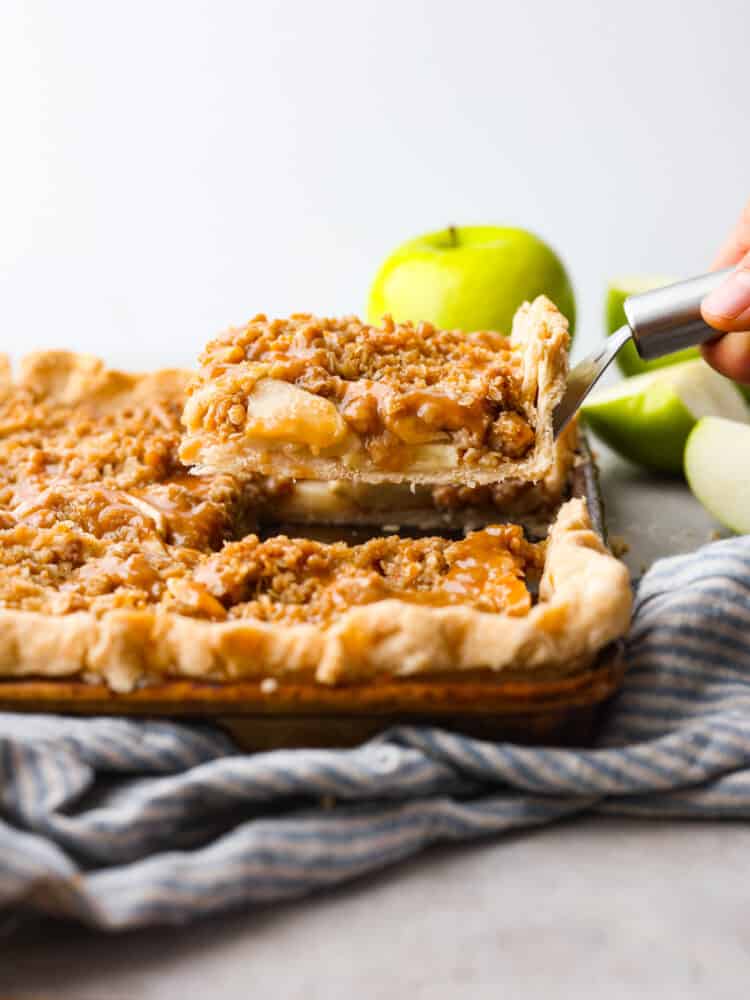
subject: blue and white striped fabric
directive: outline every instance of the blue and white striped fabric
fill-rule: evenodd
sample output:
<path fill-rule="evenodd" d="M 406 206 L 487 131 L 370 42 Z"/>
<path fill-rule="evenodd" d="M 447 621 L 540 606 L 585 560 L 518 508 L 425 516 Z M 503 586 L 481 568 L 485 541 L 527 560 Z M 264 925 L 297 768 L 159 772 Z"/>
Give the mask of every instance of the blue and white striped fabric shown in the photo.
<path fill-rule="evenodd" d="M 432 729 L 402 727 L 351 751 L 284 751 L 251 756 L 237 754 L 225 736 L 212 728 L 169 723 L 0 715 L 0 905 L 7 916 L 34 910 L 77 918 L 93 926 L 111 929 L 185 920 L 233 906 L 300 896 L 391 864 L 439 841 L 461 841 L 549 823 L 570 814 L 588 812 L 655 817 L 750 817 L 750 541 L 750 537 L 714 543 L 692 555 L 658 562 L 641 582 L 629 645 L 629 674 L 595 750 L 538 749 L 482 742 Z"/>

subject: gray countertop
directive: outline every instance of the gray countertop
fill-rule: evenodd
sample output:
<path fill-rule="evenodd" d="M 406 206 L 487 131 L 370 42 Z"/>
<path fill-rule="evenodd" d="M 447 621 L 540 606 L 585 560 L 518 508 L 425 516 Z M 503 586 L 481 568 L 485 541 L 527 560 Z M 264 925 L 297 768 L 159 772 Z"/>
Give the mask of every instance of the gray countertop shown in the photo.
<path fill-rule="evenodd" d="M 750 848 L 750 828 L 740 824 L 651 822 L 588 818 L 463 848 L 436 849 L 382 874 L 307 900 L 235 914 L 179 929 L 152 929 L 116 936 L 96 936 L 78 927 L 50 924 L 23 928 L 0 946 L 0 996 L 65 1000 L 186 1000 L 216 995 L 228 1000 L 248 996 L 334 1000 L 338 998 L 431 998 L 599 997 L 720 998 L 745 996 L 750 954 L 745 866 Z M 605 452 L 600 457 L 611 533 L 629 542 L 628 562 L 636 575 L 656 557 L 687 550 L 709 541 L 716 527 L 679 482 L 647 479 Z"/>

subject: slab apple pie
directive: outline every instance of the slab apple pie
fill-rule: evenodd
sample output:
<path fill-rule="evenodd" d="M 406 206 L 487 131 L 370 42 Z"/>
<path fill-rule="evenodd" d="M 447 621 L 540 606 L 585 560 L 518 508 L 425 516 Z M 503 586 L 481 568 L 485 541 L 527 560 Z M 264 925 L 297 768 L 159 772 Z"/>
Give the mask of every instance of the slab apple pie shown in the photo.
<path fill-rule="evenodd" d="M 567 322 L 548 300 L 542 297 L 518 309 L 510 336 L 489 332 L 440 331 L 426 323 L 396 325 L 386 318 L 383 327 L 366 326 L 354 318 L 321 320 L 302 314 L 269 322 L 263 315 L 211 342 L 203 353 L 199 373 L 190 387 L 184 418 L 186 434 L 179 454 L 183 461 L 205 471 L 228 472 L 245 478 L 252 474 L 283 475 L 303 480 L 355 479 L 359 482 L 446 485 L 496 484 L 504 480 L 539 481 L 553 463 L 552 411 L 562 394 L 566 373 L 568 338 Z"/>
<path fill-rule="evenodd" d="M 574 675 L 589 668 L 602 648 L 627 628 L 631 598 L 627 572 L 592 529 L 584 498 L 566 499 L 575 438 L 552 445 L 547 418 L 564 368 L 565 330 L 550 304 L 540 301 L 523 310 L 508 348 L 490 334 L 469 337 L 464 351 L 455 335 L 387 325 L 375 333 L 357 323 L 294 319 L 277 325 L 258 320 L 240 336 L 210 347 L 195 383 L 181 370 L 132 375 L 108 370 L 99 359 L 51 351 L 27 358 L 15 382 L 6 368 L 0 381 L 0 677 L 62 681 L 106 685 L 118 692 L 152 689 L 178 678 L 224 687 L 248 681 L 357 691 L 418 678 L 430 685 L 488 677 L 542 681 Z M 295 435 L 304 427 L 307 469 L 346 468 L 346 477 L 332 491 L 361 490 L 355 502 L 373 524 L 410 509 L 428 517 L 451 507 L 474 512 L 477 530 L 455 537 L 386 535 L 355 544 L 273 533 L 272 518 L 337 523 L 350 517 L 345 507 L 314 507 L 330 484 L 290 479 L 304 452 Z M 504 508 L 544 508 L 552 522 L 547 538 L 536 542 L 502 513 Z M 319 442 L 343 419 L 346 448 L 335 455 Z M 393 363 L 378 367 L 368 337 L 382 350 L 392 334 Z M 424 354 L 422 375 L 399 381 L 397 370 Z M 350 422 L 355 397 L 371 415 L 371 423 Z M 457 376 L 449 379 L 440 352 L 454 359 Z M 428 426 L 446 437 L 418 443 Z M 535 332 L 526 343 L 519 332 L 533 319 Z M 510 466 L 529 475 L 500 481 Z M 420 470 L 413 494 L 402 480 Z M 445 448 L 439 461 L 419 448 Z M 288 394 L 283 410 L 269 402 L 280 394 Z M 480 481 L 494 461 L 493 485 Z M 466 416 L 469 438 L 458 436 Z M 189 432 L 182 438 L 182 406 Z"/>

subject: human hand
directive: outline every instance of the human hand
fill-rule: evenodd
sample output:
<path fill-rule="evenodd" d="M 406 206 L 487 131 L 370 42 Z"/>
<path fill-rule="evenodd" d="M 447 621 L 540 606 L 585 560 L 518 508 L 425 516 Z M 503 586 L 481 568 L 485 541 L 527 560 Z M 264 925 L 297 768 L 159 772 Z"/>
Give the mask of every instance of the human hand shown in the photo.
<path fill-rule="evenodd" d="M 702 315 L 705 322 L 720 332 L 725 334 L 703 345 L 702 352 L 707 362 L 720 372 L 733 380 L 750 384 L 750 202 L 748 202 L 735 228 L 715 259 L 711 268 L 716 269 L 737 265 L 735 271 L 714 291 L 708 295 L 702 304 Z"/>

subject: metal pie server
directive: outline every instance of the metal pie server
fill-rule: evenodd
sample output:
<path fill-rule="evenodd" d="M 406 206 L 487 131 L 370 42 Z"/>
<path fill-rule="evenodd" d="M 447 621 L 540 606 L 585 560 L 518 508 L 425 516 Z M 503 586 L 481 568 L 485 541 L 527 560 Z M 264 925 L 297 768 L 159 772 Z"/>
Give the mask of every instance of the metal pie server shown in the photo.
<path fill-rule="evenodd" d="M 564 430 L 596 383 L 627 341 L 632 340 L 640 357 L 647 361 L 690 347 L 696 346 L 721 334 L 703 321 L 700 310 L 701 303 L 708 294 L 724 281 L 734 268 L 724 269 L 626 298 L 624 308 L 627 324 L 608 337 L 604 346 L 585 358 L 570 371 L 565 392 L 553 415 L 553 428 L 555 439 Z"/>

